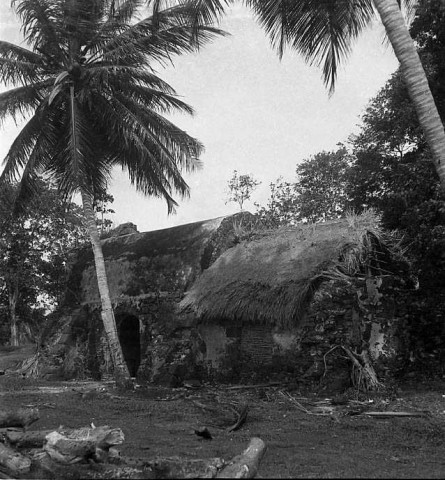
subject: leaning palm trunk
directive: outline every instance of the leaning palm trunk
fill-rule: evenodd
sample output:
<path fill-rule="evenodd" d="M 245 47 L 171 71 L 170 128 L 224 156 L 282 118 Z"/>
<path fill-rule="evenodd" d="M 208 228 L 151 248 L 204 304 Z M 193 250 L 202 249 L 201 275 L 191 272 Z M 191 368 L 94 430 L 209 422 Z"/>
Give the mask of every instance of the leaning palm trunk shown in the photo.
<path fill-rule="evenodd" d="M 17 311 L 18 287 L 17 283 L 15 281 L 11 287 L 13 291 L 9 293 L 9 303 L 10 325 L 10 346 L 19 346 L 18 324 Z"/>
<path fill-rule="evenodd" d="M 417 115 L 432 154 L 432 158 L 439 177 L 442 188 L 445 191 L 445 130 L 430 90 L 427 78 L 414 44 L 406 25 L 397 0 L 373 0 L 395 53 L 400 63 L 403 76 L 410 97 L 416 110 Z"/>
<path fill-rule="evenodd" d="M 124 359 L 118 336 L 116 324 L 110 296 L 106 271 L 102 248 L 97 228 L 93 209 L 91 196 L 83 190 L 81 193 L 85 220 L 93 250 L 96 272 L 101 303 L 101 315 L 108 344 L 114 368 L 114 373 L 117 384 L 123 386 L 127 386 L 131 383 L 129 371 Z"/>

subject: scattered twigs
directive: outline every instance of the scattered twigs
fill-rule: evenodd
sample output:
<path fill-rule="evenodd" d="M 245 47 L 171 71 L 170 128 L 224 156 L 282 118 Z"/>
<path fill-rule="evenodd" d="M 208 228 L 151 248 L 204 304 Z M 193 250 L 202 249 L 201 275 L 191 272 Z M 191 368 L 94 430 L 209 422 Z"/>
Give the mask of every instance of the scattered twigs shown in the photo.
<path fill-rule="evenodd" d="M 19 366 L 14 369 L 10 369 L 11 373 L 18 374 L 28 377 L 34 377 L 38 376 L 39 372 L 40 365 L 40 355 L 39 351 L 33 355 L 22 361 Z"/>
<path fill-rule="evenodd" d="M 241 408 L 227 403 L 226 404 L 220 403 L 220 406 L 216 407 L 207 405 L 195 400 L 192 400 L 192 403 L 198 407 L 215 415 L 220 414 L 223 409 L 229 408 L 235 415 L 236 420 L 233 424 L 226 428 L 226 431 L 229 432 L 235 431 L 242 427 L 242 425 L 246 422 L 249 409 L 249 405 L 242 405 Z M 213 425 L 215 428 L 221 428 L 217 426 Z"/>
<path fill-rule="evenodd" d="M 198 407 L 205 410 L 213 412 L 217 412 L 219 410 L 215 407 L 211 407 L 213 406 L 206 405 L 198 401 L 194 400 L 192 400 L 192 403 Z"/>
<path fill-rule="evenodd" d="M 361 414 L 376 418 L 380 418 L 403 417 L 426 417 L 431 414 L 428 412 L 418 412 L 396 411 L 381 411 L 383 412 L 375 411 L 368 411 Z"/>
<path fill-rule="evenodd" d="M 292 403 L 301 411 L 309 415 L 322 416 L 330 415 L 334 412 L 334 407 L 322 406 L 321 405 L 312 407 L 310 410 L 304 406 L 293 397 L 290 393 L 286 392 L 280 391 L 280 395 L 284 397 L 284 398 Z"/>
<path fill-rule="evenodd" d="M 383 385 L 378 379 L 368 354 L 366 350 L 364 350 L 359 354 L 344 346 L 340 345 L 336 345 L 326 352 L 323 357 L 324 365 L 324 370 L 323 377 L 325 377 L 327 370 L 326 358 L 331 353 L 338 348 L 340 348 L 345 352 L 352 363 L 352 372 L 351 376 L 354 387 L 361 391 L 379 390 Z"/>
<path fill-rule="evenodd" d="M 266 384 L 246 385 L 238 385 L 227 387 L 223 387 L 224 390 L 237 390 L 248 389 L 265 388 L 270 387 L 285 386 L 293 382 L 271 382 Z"/>
<path fill-rule="evenodd" d="M 248 405 L 244 405 L 240 412 L 234 408 L 233 409 L 233 410 L 237 416 L 237 419 L 235 423 L 228 428 L 227 427 L 227 432 L 230 432 L 238 430 L 246 421 L 249 408 L 249 406 Z"/>
<path fill-rule="evenodd" d="M 322 378 L 324 378 L 327 372 L 327 370 L 326 357 L 331 353 L 338 348 L 343 348 L 339 345 L 336 345 L 333 347 L 325 353 L 323 357 L 324 365 L 324 372 Z"/>

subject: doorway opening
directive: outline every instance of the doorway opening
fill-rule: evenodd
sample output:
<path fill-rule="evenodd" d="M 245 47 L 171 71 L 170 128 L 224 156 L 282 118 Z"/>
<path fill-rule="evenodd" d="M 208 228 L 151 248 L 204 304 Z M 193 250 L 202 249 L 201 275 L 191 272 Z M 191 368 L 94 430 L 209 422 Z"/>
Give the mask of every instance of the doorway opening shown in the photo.
<path fill-rule="evenodd" d="M 139 320 L 136 316 L 127 314 L 129 315 L 122 315 L 118 322 L 118 333 L 124 359 L 128 367 L 129 371 L 131 377 L 136 377 L 137 372 L 141 362 L 140 330 Z"/>

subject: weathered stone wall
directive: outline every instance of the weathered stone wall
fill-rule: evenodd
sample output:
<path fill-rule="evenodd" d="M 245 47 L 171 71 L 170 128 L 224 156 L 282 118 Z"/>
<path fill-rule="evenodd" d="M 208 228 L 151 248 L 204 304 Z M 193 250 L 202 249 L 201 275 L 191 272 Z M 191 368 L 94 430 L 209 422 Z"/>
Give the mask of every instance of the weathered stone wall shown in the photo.
<path fill-rule="evenodd" d="M 201 324 L 194 315 L 178 311 L 178 305 L 187 289 L 202 271 L 210 266 L 222 252 L 235 244 L 234 219 L 229 217 L 143 234 L 137 233 L 104 240 L 104 252 L 118 327 L 127 318 L 137 318 L 141 362 L 137 372 L 138 380 L 173 386 L 180 385 L 185 378 L 196 378 L 234 381 L 252 380 L 256 377 L 278 379 L 286 377 L 313 382 L 325 382 L 327 387 L 344 388 L 349 384 L 350 363 L 341 351 L 341 345 L 356 351 L 368 348 L 382 374 L 399 360 L 397 339 L 406 314 L 399 301 L 401 288 L 395 277 L 381 277 L 350 283 L 338 281 L 325 282 L 316 293 L 304 322 L 298 329 L 284 331 L 267 324 L 230 322 L 225 319 L 213 323 Z M 66 298 L 62 334 L 56 343 L 66 347 L 61 366 L 67 376 L 86 369 L 94 376 L 103 378 L 112 371 L 99 313 L 99 301 L 92 257 L 89 252 L 83 252 L 73 269 Z M 75 352 L 88 345 L 85 363 L 80 365 L 75 359 Z"/>
<path fill-rule="evenodd" d="M 136 317 L 139 321 L 141 360 L 137 375 L 140 380 L 172 385 L 178 384 L 186 376 L 202 376 L 204 367 L 204 344 L 194 324 L 195 318 L 177 314 L 177 307 L 187 288 L 204 269 L 211 265 L 220 254 L 235 243 L 234 222 L 238 217 L 251 216 L 247 212 L 230 217 L 214 219 L 148 233 L 132 233 L 103 239 L 103 248 L 111 296 L 118 326 L 125 318 Z M 55 343 L 73 352 L 73 345 L 89 345 L 85 368 L 98 379 L 111 373 L 111 363 L 99 313 L 100 304 L 93 258 L 89 248 L 79 253 L 77 261 L 72 268 L 63 308 L 59 313 L 62 323 L 77 323 L 81 317 L 85 324 L 84 333 L 76 339 L 68 332 L 66 342 L 55 339 Z M 69 368 L 62 367 L 64 374 L 70 376 Z M 55 338 L 53 330 L 48 335 Z M 64 358 L 59 363 L 64 364 Z"/>
<path fill-rule="evenodd" d="M 288 378 L 324 384 L 326 388 L 338 391 L 351 385 L 351 364 L 341 346 L 358 353 L 367 348 L 381 378 L 400 361 L 399 331 L 403 322 L 405 310 L 397 301 L 399 293 L 391 277 L 379 277 L 353 283 L 338 281 L 325 282 L 316 293 L 307 314 L 305 322 L 298 329 L 285 331 L 265 325 L 214 323 L 199 326 L 199 333 L 207 348 L 203 358 L 203 371 L 207 377 L 230 380 L 251 380 L 255 378 L 283 379 Z"/>

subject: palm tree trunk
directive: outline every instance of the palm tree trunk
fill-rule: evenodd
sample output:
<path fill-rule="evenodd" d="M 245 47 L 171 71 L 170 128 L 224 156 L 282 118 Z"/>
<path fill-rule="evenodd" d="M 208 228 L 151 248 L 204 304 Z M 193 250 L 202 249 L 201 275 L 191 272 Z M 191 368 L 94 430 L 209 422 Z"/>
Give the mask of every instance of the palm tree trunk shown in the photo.
<path fill-rule="evenodd" d="M 131 383 L 129 371 L 124 359 L 119 339 L 113 310 L 109 290 L 102 248 L 97 228 L 93 209 L 91 196 L 82 189 L 81 194 L 86 224 L 92 245 L 99 291 L 102 306 L 101 315 L 114 367 L 114 375 L 118 385 L 124 387 L 129 387 Z"/>
<path fill-rule="evenodd" d="M 18 289 L 18 285 L 16 280 L 11 287 L 12 291 L 9 292 L 8 297 L 9 308 L 10 324 L 10 346 L 19 346 L 18 325 L 17 311 Z"/>
<path fill-rule="evenodd" d="M 431 92 L 425 72 L 423 68 L 418 54 L 398 4 L 397 0 L 372 0 L 381 18 L 392 46 L 401 66 L 402 73 L 411 99 L 413 103 L 430 149 L 432 154 L 432 158 L 439 177 L 442 188 L 445 191 L 445 131 Z"/>

